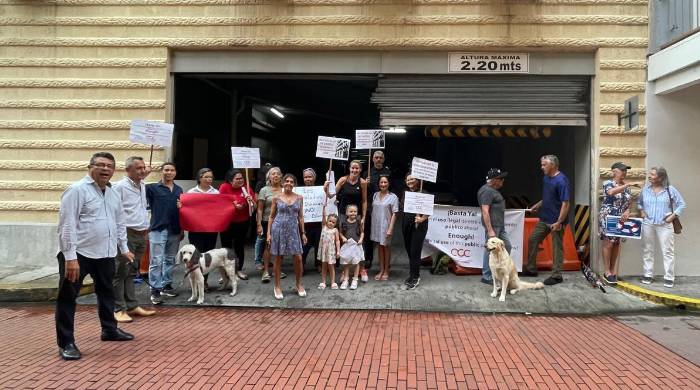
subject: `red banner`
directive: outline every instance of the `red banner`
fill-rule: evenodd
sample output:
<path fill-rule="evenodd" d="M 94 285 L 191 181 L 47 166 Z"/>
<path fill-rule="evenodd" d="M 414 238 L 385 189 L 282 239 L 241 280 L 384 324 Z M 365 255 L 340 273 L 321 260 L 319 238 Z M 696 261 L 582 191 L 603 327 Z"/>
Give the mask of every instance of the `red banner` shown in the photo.
<path fill-rule="evenodd" d="M 186 193 L 181 195 L 181 207 L 179 211 L 180 219 L 180 224 L 183 230 L 195 232 L 224 232 L 229 226 L 235 210 L 233 203 L 234 198 L 233 195 L 223 194 Z"/>

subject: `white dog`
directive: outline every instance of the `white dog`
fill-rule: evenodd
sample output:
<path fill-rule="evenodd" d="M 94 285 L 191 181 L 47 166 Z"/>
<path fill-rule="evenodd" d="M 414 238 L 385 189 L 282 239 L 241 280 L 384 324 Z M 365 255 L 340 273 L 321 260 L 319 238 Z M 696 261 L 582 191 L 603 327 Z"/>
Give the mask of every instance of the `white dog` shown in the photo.
<path fill-rule="evenodd" d="M 224 248 L 214 249 L 202 254 L 196 249 L 194 245 L 189 244 L 184 246 L 178 251 L 177 261 L 184 263 L 187 269 L 186 274 L 189 278 L 192 294 L 188 302 L 196 301 L 197 304 L 202 304 L 204 300 L 204 275 L 207 275 L 213 269 L 219 269 L 223 280 L 223 288 L 226 289 L 230 285 L 232 291 L 230 295 L 233 296 L 237 293 L 237 277 L 235 273 L 235 266 L 236 258 L 232 249 Z"/>
<path fill-rule="evenodd" d="M 498 294 L 498 283 L 501 287 L 501 292 L 499 301 L 505 301 L 506 291 L 509 290 L 510 294 L 514 294 L 521 290 L 528 289 L 541 289 L 545 286 L 541 282 L 531 283 L 520 281 L 517 272 L 514 262 L 508 253 L 502 240 L 496 237 L 492 237 L 487 240 L 486 248 L 490 251 L 489 260 L 489 264 L 493 277 L 493 291 L 490 296 L 495 298 Z"/>

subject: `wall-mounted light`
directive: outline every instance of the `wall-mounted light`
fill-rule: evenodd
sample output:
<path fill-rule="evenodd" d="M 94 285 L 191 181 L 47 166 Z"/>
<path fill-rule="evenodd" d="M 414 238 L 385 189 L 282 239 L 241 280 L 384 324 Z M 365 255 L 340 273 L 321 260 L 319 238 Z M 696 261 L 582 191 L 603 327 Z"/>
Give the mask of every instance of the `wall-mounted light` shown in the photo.
<path fill-rule="evenodd" d="M 284 116 L 280 111 L 273 107 L 270 107 L 270 111 L 283 120 Z"/>
<path fill-rule="evenodd" d="M 387 129 L 385 129 L 385 133 L 400 134 L 404 134 L 406 133 L 406 129 L 402 127 L 391 127 Z"/>

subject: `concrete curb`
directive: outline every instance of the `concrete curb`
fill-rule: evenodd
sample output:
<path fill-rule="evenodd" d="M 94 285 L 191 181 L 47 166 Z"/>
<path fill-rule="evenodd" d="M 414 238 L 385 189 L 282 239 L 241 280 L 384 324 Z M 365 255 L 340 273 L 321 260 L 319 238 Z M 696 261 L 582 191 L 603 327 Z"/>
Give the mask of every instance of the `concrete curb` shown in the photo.
<path fill-rule="evenodd" d="M 674 307 L 684 307 L 688 309 L 700 310 L 700 299 L 665 293 L 651 290 L 632 284 L 628 282 L 618 281 L 616 287 L 628 293 L 632 294 L 648 301 Z"/>
<path fill-rule="evenodd" d="M 22 285 L 4 285 L 0 287 L 0 302 L 40 302 L 55 301 L 57 297 L 58 291 L 58 287 L 42 287 Z M 94 293 L 94 286 L 91 282 L 90 284 L 84 284 L 80 291 L 79 296 L 90 294 Z"/>

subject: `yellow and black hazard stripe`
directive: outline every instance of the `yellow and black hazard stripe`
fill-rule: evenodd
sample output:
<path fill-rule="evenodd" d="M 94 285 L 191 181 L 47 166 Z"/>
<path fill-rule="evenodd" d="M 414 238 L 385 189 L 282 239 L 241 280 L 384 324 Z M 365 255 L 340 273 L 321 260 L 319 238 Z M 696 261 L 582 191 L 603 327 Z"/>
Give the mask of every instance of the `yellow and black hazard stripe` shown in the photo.
<path fill-rule="evenodd" d="M 506 207 L 510 209 L 527 209 L 530 204 L 530 199 L 523 195 L 509 195 L 505 197 Z"/>
<path fill-rule="evenodd" d="M 552 131 L 551 127 L 494 126 L 426 126 L 424 133 L 426 137 L 439 138 L 535 138 L 550 138 Z"/>
<path fill-rule="evenodd" d="M 578 247 L 583 246 L 589 243 L 590 237 L 590 206 L 577 204 L 575 207 L 575 224 L 574 228 L 575 244 Z"/>

